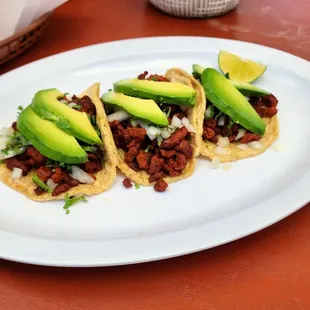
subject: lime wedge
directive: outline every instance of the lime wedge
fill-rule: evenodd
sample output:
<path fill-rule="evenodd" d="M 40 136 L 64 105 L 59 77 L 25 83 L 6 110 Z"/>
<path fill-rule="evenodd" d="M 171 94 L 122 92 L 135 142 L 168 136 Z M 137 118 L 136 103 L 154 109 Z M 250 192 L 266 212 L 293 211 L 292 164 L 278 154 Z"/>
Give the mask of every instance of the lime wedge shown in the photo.
<path fill-rule="evenodd" d="M 265 71 L 268 67 L 259 63 L 246 59 L 244 59 L 234 54 L 230 53 L 226 51 L 220 51 L 218 58 L 218 64 L 220 68 L 225 75 L 229 73 L 229 79 L 238 82 L 245 83 L 249 83 L 253 82 L 261 76 Z"/>

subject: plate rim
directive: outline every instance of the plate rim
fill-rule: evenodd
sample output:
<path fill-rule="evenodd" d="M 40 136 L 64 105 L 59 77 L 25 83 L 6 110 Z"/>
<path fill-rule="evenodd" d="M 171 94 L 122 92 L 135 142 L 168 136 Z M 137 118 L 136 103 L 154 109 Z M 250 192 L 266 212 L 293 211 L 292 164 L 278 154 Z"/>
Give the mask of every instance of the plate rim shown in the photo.
<path fill-rule="evenodd" d="M 289 209 L 280 216 L 276 216 L 276 218 L 267 220 L 268 223 L 263 223 L 253 230 L 212 245 L 206 246 L 186 251 L 176 252 L 151 258 L 138 259 L 129 261 L 121 260 L 113 262 L 102 263 L 82 262 L 57 262 L 52 260 L 48 261 L 21 258 L 21 259 L 8 255 L 2 254 L 0 250 L 0 258 L 7 260 L 30 264 L 46 266 L 71 267 L 90 267 L 109 266 L 135 264 L 161 260 L 191 254 L 222 245 L 245 237 L 271 226 L 289 216 L 305 206 L 309 202 L 309 198 L 304 199 L 303 197 L 298 197 L 300 201 L 294 207 L 283 208 L 283 211 Z M 255 47 L 263 48 L 278 53 L 282 54 L 300 61 L 306 62 L 306 64 L 310 69 L 310 65 L 309 61 L 296 55 L 287 52 L 273 47 L 256 43 L 238 40 L 217 38 L 213 37 L 191 36 L 159 36 L 155 37 L 144 37 L 129 39 L 115 40 L 91 45 L 69 50 L 55 54 L 36 60 L 8 72 L 0 76 L 0 84 L 5 83 L 7 79 L 10 80 L 23 71 L 46 62 L 57 59 L 69 54 L 76 53 L 82 53 L 88 50 L 95 49 L 99 46 L 111 46 L 128 42 L 130 44 L 136 44 L 136 42 L 144 42 L 150 40 L 187 40 L 185 39 L 196 40 L 215 41 L 227 43 L 232 42 L 235 44 L 251 45 Z M 303 177 L 295 181 L 294 186 L 299 183 L 305 178 L 310 176 L 310 170 Z M 85 63 L 90 64 L 97 61 L 96 60 Z M 265 203 L 267 203 L 275 197 L 273 196 Z M 245 211 L 251 210 L 253 208 L 247 208 Z M 2 233 L 0 230 L 0 241 Z M 310 80 L 310 73 L 307 78 Z M 6 89 L 3 93 L 8 92 Z M 84 63 L 79 64 L 84 66 Z M 282 190 L 278 193 L 281 194 Z M 69 65 L 67 68 L 71 68 Z"/>

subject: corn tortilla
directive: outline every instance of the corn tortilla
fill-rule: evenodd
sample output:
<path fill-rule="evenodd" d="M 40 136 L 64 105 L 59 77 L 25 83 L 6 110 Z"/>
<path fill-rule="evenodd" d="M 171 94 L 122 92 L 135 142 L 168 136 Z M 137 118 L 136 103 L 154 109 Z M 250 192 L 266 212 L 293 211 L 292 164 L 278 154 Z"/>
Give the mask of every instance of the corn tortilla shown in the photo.
<path fill-rule="evenodd" d="M 188 119 L 195 129 L 195 139 L 191 139 L 191 145 L 193 148 L 193 157 L 188 161 L 187 165 L 183 171 L 182 175 L 175 177 L 167 177 L 163 179 L 168 183 L 176 182 L 189 177 L 193 174 L 196 164 L 196 157 L 199 155 L 202 138 L 203 124 L 203 120 L 199 116 L 205 109 L 205 104 L 206 100 L 204 91 L 201 85 L 192 77 L 186 72 L 180 69 L 176 68 L 172 68 L 166 72 L 165 76 L 169 81 L 174 82 L 179 82 L 183 84 L 187 85 L 195 89 L 196 93 L 196 103 L 195 107 L 187 109 Z M 124 161 L 125 153 L 122 149 L 118 149 L 118 168 L 129 178 L 134 182 L 140 185 L 147 186 L 153 185 L 155 183 L 150 183 L 149 180 L 150 175 L 146 171 L 142 170 L 137 172 L 130 168 Z"/>
<path fill-rule="evenodd" d="M 250 148 L 243 150 L 237 147 L 240 142 L 234 142 L 230 143 L 228 147 L 224 148 L 228 150 L 228 155 L 220 156 L 215 153 L 216 144 L 209 141 L 202 141 L 201 148 L 201 155 L 207 157 L 211 159 L 215 158 L 219 158 L 221 163 L 236 161 L 242 159 L 253 157 L 263 153 L 270 147 L 277 138 L 279 134 L 279 128 L 277 116 L 276 115 L 271 118 L 262 118 L 266 124 L 266 130 L 264 136 L 258 141 L 261 145 L 261 149 L 256 149 Z"/>
<path fill-rule="evenodd" d="M 64 199 L 67 192 L 69 196 L 82 195 L 94 195 L 108 190 L 114 183 L 116 176 L 117 150 L 114 143 L 112 134 L 110 130 L 102 104 L 99 98 L 100 90 L 100 83 L 95 83 L 81 94 L 77 97 L 82 97 L 85 95 L 89 96 L 96 108 L 96 115 L 97 123 L 101 132 L 103 142 L 104 162 L 104 166 L 102 170 L 94 175 L 97 177 L 95 182 L 91 184 L 81 184 L 72 188 L 68 191 L 57 196 L 53 197 L 51 193 L 44 193 L 38 197 L 35 193 L 36 184 L 32 181 L 33 171 L 26 176 L 18 180 L 13 180 L 11 171 L 7 169 L 5 164 L 0 164 L 0 179 L 7 185 L 31 199 L 35 201 L 40 201 L 59 200 Z"/>

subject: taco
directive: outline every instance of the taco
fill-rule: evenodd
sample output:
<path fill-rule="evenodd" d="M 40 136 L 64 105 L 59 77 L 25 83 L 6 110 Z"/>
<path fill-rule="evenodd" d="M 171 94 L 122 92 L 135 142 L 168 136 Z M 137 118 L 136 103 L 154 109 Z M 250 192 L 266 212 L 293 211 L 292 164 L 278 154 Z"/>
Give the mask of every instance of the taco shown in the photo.
<path fill-rule="evenodd" d="M 145 72 L 139 75 L 138 78 L 122 80 L 114 83 L 114 91 L 109 91 L 102 95 L 101 99 L 104 105 L 118 152 L 118 168 L 132 181 L 140 185 L 149 186 L 154 185 L 155 191 L 165 191 L 169 183 L 178 181 L 187 178 L 192 175 L 200 149 L 202 133 L 202 123 L 198 117 L 200 110 L 204 110 L 205 94 L 200 84 L 186 72 L 175 67 L 166 72 L 165 76 L 154 74 L 149 75 Z M 130 187 L 131 183 L 128 179 L 124 181 L 125 187 Z"/>
<path fill-rule="evenodd" d="M 10 187 L 31 199 L 37 201 L 60 200 L 66 197 L 97 194 L 107 190 L 112 186 L 116 176 L 116 150 L 106 117 L 99 98 L 99 83 L 95 83 L 79 96 L 64 94 L 56 89 L 48 89 L 37 92 L 31 104 L 24 109 L 19 106 L 20 111 L 17 121 L 12 124 L 11 128 L 5 128 L 1 130 L 0 156 L 2 164 L 0 166 L 0 179 Z"/>
<path fill-rule="evenodd" d="M 269 92 L 247 83 L 237 83 L 229 80 L 214 69 L 193 65 L 193 75 L 203 86 L 207 99 L 206 108 L 199 117 L 203 120 L 203 129 L 200 155 L 222 162 L 230 162 L 259 155 L 265 151 L 277 138 L 279 134 L 279 129 L 277 115 L 278 111 L 277 107 L 278 101 L 276 97 Z"/>

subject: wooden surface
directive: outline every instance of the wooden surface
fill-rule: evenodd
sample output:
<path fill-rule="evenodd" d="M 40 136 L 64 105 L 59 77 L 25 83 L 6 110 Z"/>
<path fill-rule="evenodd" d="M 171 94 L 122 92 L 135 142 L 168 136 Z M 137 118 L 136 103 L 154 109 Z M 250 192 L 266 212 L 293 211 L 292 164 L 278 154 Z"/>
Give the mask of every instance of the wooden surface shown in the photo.
<path fill-rule="evenodd" d="M 164 261 L 133 266 L 111 268 L 73 269 L 52 268 L 24 265 L 0 260 L 0 310 L 98 310 L 142 310 L 180 309 L 193 310 L 232 310 L 236 309 L 247 310 L 283 310 L 310 309 L 310 207 L 306 206 L 295 214 L 265 230 L 243 239 L 220 247 L 192 255 Z M 63 51 L 95 43 L 127 38 L 163 35 L 193 35 L 222 37 L 254 42 L 278 48 L 310 60 L 310 0 L 304 0 L 242 0 L 237 10 L 223 17 L 205 20 L 188 20 L 170 17 L 156 10 L 144 0 L 71 0 L 54 13 L 46 30 L 40 41 L 21 57 L 0 68 L 0 74 L 40 58 Z"/>

